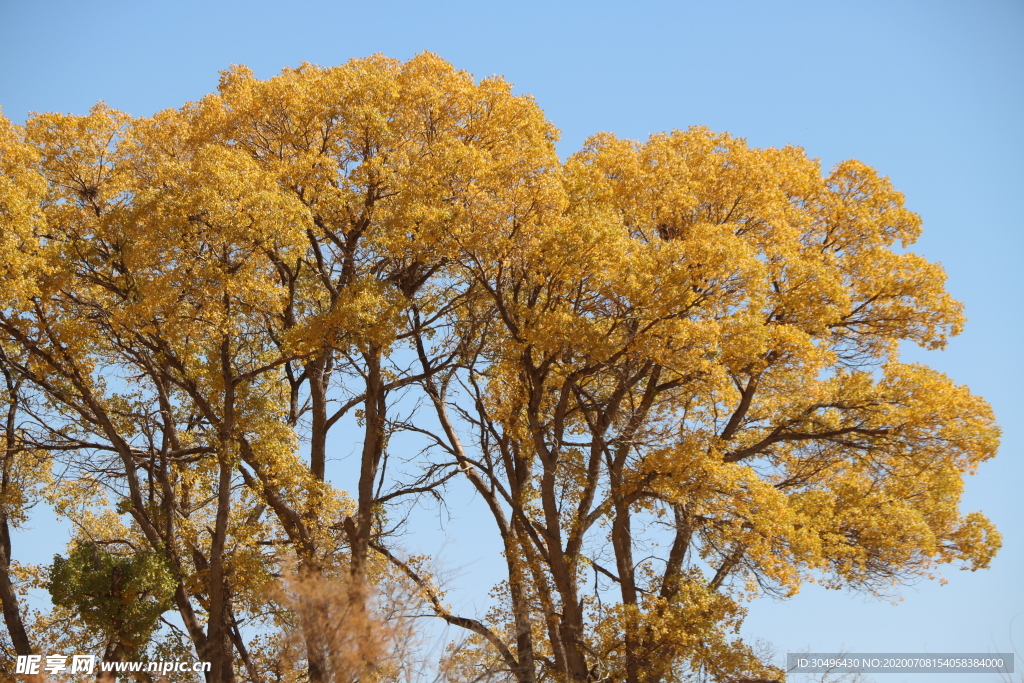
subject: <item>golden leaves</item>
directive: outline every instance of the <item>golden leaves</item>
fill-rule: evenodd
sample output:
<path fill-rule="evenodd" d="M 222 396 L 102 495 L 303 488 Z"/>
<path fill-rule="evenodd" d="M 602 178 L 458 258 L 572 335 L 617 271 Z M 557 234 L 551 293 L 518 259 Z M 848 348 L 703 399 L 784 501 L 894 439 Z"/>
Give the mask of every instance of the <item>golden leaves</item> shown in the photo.
<path fill-rule="evenodd" d="M 263 82 L 242 66 L 223 73 L 218 94 L 139 120 L 98 105 L 86 116 L 38 115 L 22 130 L 0 118 L 0 241 L 7 263 L 0 280 L 12 299 L 0 320 L 6 343 L 28 358 L 19 372 L 76 424 L 53 438 L 101 437 L 130 521 L 81 511 L 98 482 L 82 475 L 59 503 L 98 535 L 128 535 L 176 553 L 181 584 L 207 606 L 213 570 L 201 565 L 218 527 L 223 576 L 252 613 L 280 561 L 265 546 L 284 544 L 312 565 L 337 563 L 386 518 L 372 494 L 391 431 L 406 428 L 455 454 L 458 468 L 417 455 L 429 475 L 408 487 L 423 492 L 432 476 L 466 475 L 490 501 L 506 547 L 508 608 L 492 631 L 474 621 L 481 648 L 509 638 L 578 671 L 601 668 L 610 678 L 669 678 L 688 665 L 722 673 L 768 674 L 745 645 L 728 637 L 743 615 L 736 600 L 762 588 L 790 596 L 805 579 L 878 591 L 949 562 L 984 568 L 1001 542 L 987 519 L 957 509 L 964 475 L 995 454 L 999 433 L 987 403 L 929 368 L 897 362 L 899 341 L 938 349 L 963 326 L 962 307 L 945 292 L 943 268 L 903 249 L 919 236 L 921 222 L 888 180 L 858 161 L 843 162 L 827 174 L 799 148 L 754 149 L 738 138 L 697 127 L 631 141 L 600 133 L 563 165 L 553 150 L 557 132 L 537 105 L 498 77 L 477 81 L 430 53 L 403 62 L 376 56 L 329 68 L 305 64 Z M 325 447 L 328 427 L 353 409 L 365 440 L 357 501 L 332 488 L 300 455 L 307 392 L 322 392 L 314 419 Z M 391 391 L 421 391 L 445 427 L 387 416 Z M 459 445 L 445 408 L 475 428 Z M 614 581 L 612 588 L 581 579 L 587 567 Z M 462 655 L 466 670 L 487 657 Z"/>
<path fill-rule="evenodd" d="M 33 295 L 35 291 L 34 276 L 40 265 L 38 254 L 38 244 L 32 231 L 41 218 L 39 204 L 46 190 L 46 180 L 36 169 L 39 153 L 33 146 L 24 142 L 22 130 L 0 114 L 0 255 L 3 261 L 5 292 L 10 299 L 15 300 Z"/>

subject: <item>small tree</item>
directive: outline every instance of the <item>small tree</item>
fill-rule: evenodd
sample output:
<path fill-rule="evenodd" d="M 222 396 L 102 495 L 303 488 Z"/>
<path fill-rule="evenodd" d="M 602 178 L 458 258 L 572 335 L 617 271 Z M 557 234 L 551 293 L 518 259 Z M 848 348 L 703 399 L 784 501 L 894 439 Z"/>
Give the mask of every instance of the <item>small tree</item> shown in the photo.
<path fill-rule="evenodd" d="M 75 610 L 89 627 L 104 635 L 107 644 L 103 661 L 123 661 L 138 654 L 146 645 L 157 626 L 161 614 L 170 608 L 175 582 L 165 562 L 153 552 L 143 551 L 125 555 L 114 555 L 93 542 L 77 543 L 67 558 L 55 555 L 47 587 L 55 605 Z"/>

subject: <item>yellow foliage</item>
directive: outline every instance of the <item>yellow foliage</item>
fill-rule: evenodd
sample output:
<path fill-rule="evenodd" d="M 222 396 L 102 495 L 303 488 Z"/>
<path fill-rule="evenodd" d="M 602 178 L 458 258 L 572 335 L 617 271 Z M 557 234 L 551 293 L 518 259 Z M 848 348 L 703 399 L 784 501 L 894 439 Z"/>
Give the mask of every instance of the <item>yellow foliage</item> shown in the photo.
<path fill-rule="evenodd" d="M 301 604 L 269 616 L 263 606 L 290 561 L 315 582 L 346 574 L 347 609 L 365 610 L 365 584 L 410 581 L 429 611 L 473 635 L 448 661 L 451 677 L 504 673 L 518 680 L 680 681 L 698 672 L 714 678 L 779 676 L 733 635 L 743 616 L 742 600 L 762 591 L 792 596 L 806 580 L 880 593 L 951 563 L 984 569 L 1000 545 L 999 534 L 982 515 L 958 510 L 963 477 L 996 454 L 999 432 L 988 404 L 936 371 L 898 362 L 901 341 L 939 350 L 963 325 L 962 307 L 945 292 L 943 268 L 908 250 L 922 226 L 889 181 L 856 160 L 825 172 L 798 147 L 755 149 L 739 138 L 698 127 L 630 141 L 599 133 L 563 164 L 554 151 L 557 132 L 534 101 L 498 77 L 478 81 L 428 52 L 404 63 L 378 55 L 330 68 L 304 64 L 263 82 L 241 65 L 224 72 L 217 92 L 180 108 L 137 119 L 99 104 L 84 116 L 37 114 L 21 128 L 0 117 L 0 285 L 9 296 L 0 318 L 1 363 L 39 401 L 30 421 L 35 444 L 7 466 L 23 488 L 3 489 L 0 504 L 14 523 L 23 519 L 28 482 L 50 482 L 48 448 L 64 470 L 46 495 L 84 539 L 149 548 L 166 558 L 180 587 L 175 603 L 192 639 L 222 670 L 272 671 L 272 645 L 246 656 L 237 622 L 296 627 L 303 644 L 277 654 L 307 658 L 311 681 L 335 654 Z M 438 493 L 457 476 L 472 485 L 495 520 L 507 563 L 498 607 L 481 620 L 454 615 L 418 561 L 402 561 L 387 545 L 394 504 L 413 495 Z M 337 489 L 325 473 L 332 428 L 359 452 L 358 475 Z M 389 469 L 390 438 L 401 430 L 423 437 L 414 475 Z M 385 674 L 379 651 L 345 643 L 343 668 Z M 407 391 L 435 415 L 398 415 Z"/>

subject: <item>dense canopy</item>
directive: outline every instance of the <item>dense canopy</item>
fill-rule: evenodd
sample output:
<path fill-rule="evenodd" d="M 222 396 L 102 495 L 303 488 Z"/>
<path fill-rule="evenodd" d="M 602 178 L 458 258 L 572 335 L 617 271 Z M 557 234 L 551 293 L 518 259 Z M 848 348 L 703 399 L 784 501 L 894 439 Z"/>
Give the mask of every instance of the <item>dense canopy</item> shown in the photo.
<path fill-rule="evenodd" d="M 996 452 L 998 431 L 988 404 L 940 373 L 898 360 L 901 341 L 938 349 L 963 326 L 962 307 L 945 292 L 943 269 L 910 251 L 922 223 L 887 179 L 859 161 L 845 161 L 826 173 L 798 147 L 754 149 L 738 138 L 697 127 L 636 142 L 600 133 L 564 163 L 554 151 L 557 132 L 534 101 L 498 77 L 477 81 L 432 54 L 403 62 L 374 56 L 329 69 L 306 65 L 262 82 L 241 66 L 224 72 L 218 94 L 141 119 L 98 105 L 86 116 L 40 114 L 19 127 L 0 118 L 0 247 L 3 251 L 0 356 L 7 418 L 0 511 L 0 590 L 9 637 L 8 658 L 71 644 L 115 661 L 137 651 L 210 661 L 209 682 L 395 680 L 417 667 L 401 616 L 427 612 L 466 632 L 437 666 L 450 680 L 597 681 L 772 680 L 783 675 L 735 634 L 753 594 L 793 595 L 806 580 L 882 594 L 948 564 L 984 569 L 999 546 L 999 535 L 982 515 L 958 510 L 963 477 Z M 441 500 L 455 487 L 470 487 L 505 555 L 488 614 L 452 614 L 425 557 L 410 557 L 399 536 L 407 513 L 424 496 Z M 51 569 L 18 566 L 9 531 L 40 498 L 74 521 L 75 537 Z M 135 567 L 160 586 L 131 589 L 132 621 L 99 615 L 85 586 L 106 586 L 103 571 Z M 48 579 L 55 598 L 53 614 L 29 616 L 16 594 Z M 352 481 L 331 480 L 327 462 L 354 450 L 359 463 Z M 327 625 L 311 612 L 346 615 Z M 164 627 L 155 631 L 154 611 L 166 610 Z"/>

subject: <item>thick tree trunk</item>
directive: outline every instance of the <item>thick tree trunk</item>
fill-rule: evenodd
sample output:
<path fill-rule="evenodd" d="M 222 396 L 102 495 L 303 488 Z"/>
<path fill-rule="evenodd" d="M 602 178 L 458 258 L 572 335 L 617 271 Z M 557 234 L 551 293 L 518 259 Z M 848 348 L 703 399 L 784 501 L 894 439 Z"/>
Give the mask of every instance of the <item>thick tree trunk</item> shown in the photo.
<path fill-rule="evenodd" d="M 9 524 L 6 514 L 0 514 L 0 598 L 6 627 L 16 654 L 21 655 L 28 655 L 33 653 L 30 641 L 21 615 L 19 602 L 10 577 L 11 545 Z"/>
<path fill-rule="evenodd" d="M 305 368 L 308 379 L 311 403 L 310 464 L 310 471 L 315 480 L 319 482 L 325 481 L 326 458 L 326 444 L 328 429 L 328 418 L 327 393 L 329 378 L 329 358 L 330 350 L 326 350 L 306 364 Z M 322 636 L 315 620 L 302 620 L 300 626 L 302 630 L 308 665 L 308 683 L 325 683 L 329 678 L 327 655 L 322 648 Z M 307 558 L 307 562 L 302 563 L 302 570 L 317 574 L 321 573 L 319 567 L 315 566 L 314 558 Z M 311 501 L 309 507 L 310 515 L 317 509 L 319 501 Z"/>
<path fill-rule="evenodd" d="M 10 566 L 12 555 L 9 518 L 6 510 L 1 510 L 0 515 L 0 599 L 5 623 L 16 654 L 22 656 L 32 654 L 32 649 L 22 617 L 19 602 L 10 577 Z M 17 450 L 18 440 L 16 424 L 19 401 L 20 381 L 16 381 L 6 367 L 1 366 L 6 383 L 9 403 L 5 423 L 5 447 L 2 478 L 2 490 L 5 494 L 12 484 L 10 473 Z"/>
<path fill-rule="evenodd" d="M 224 557 L 227 531 L 227 525 L 231 502 L 231 477 L 233 469 L 227 456 L 223 454 L 220 457 L 220 468 L 218 488 L 218 504 L 210 558 L 210 604 L 206 656 L 205 660 L 211 662 L 211 670 L 208 683 L 234 683 L 233 659 L 233 649 L 230 637 L 230 611 L 228 607 L 229 593 Z"/>
<path fill-rule="evenodd" d="M 315 479 L 321 482 L 325 480 L 326 442 L 328 427 L 327 404 L 327 386 L 329 379 L 327 369 L 329 350 L 325 350 L 307 364 L 305 368 L 309 384 L 311 407 L 310 471 Z"/>
<path fill-rule="evenodd" d="M 584 626 L 573 559 L 565 555 L 559 530 L 561 522 L 555 492 L 554 466 L 545 462 L 545 471 L 541 479 L 541 496 L 548 536 L 547 543 L 552 580 L 559 595 L 561 612 L 557 626 L 557 636 L 564 659 L 564 675 L 569 681 L 586 682 L 589 677 L 586 655 L 583 648 Z"/>
<path fill-rule="evenodd" d="M 620 493 L 615 495 L 615 511 L 612 527 L 612 541 L 619 580 L 621 601 L 623 605 L 634 610 L 631 614 L 638 614 L 638 593 L 634 577 L 630 512 Z M 624 631 L 624 641 L 626 664 L 626 683 L 639 683 L 640 679 L 642 659 L 639 645 L 642 638 L 641 634 L 627 622 Z M 621 486 L 621 481 L 616 484 L 613 476 L 613 490 L 617 485 Z"/>
<path fill-rule="evenodd" d="M 515 628 L 516 653 L 519 666 L 514 673 L 517 683 L 534 683 L 536 677 L 532 630 L 533 620 L 530 608 L 529 593 L 525 571 L 522 565 L 520 542 L 513 538 L 505 538 L 505 550 L 509 579 L 509 590 Z M 513 525 L 513 534 L 516 529 L 519 525 Z"/>
<path fill-rule="evenodd" d="M 364 414 L 364 440 L 362 449 L 355 516 L 346 518 L 344 526 L 350 547 L 350 584 L 348 592 L 350 625 L 361 632 L 356 637 L 357 643 L 372 638 L 369 628 L 370 621 L 367 612 L 367 564 L 374 523 L 374 489 L 385 444 L 386 394 L 381 364 L 382 348 L 372 345 L 363 355 L 366 364 Z M 368 666 L 373 667 L 373 662 L 364 662 Z"/>
<path fill-rule="evenodd" d="M 381 348 L 372 345 L 364 355 L 366 363 L 366 392 L 364 406 L 364 439 L 361 457 L 358 491 L 357 510 L 354 522 L 354 534 L 350 532 L 351 574 L 354 590 L 361 591 L 366 579 L 366 565 L 374 518 L 374 489 L 384 448 L 386 409 L 384 383 L 381 365 Z"/>

